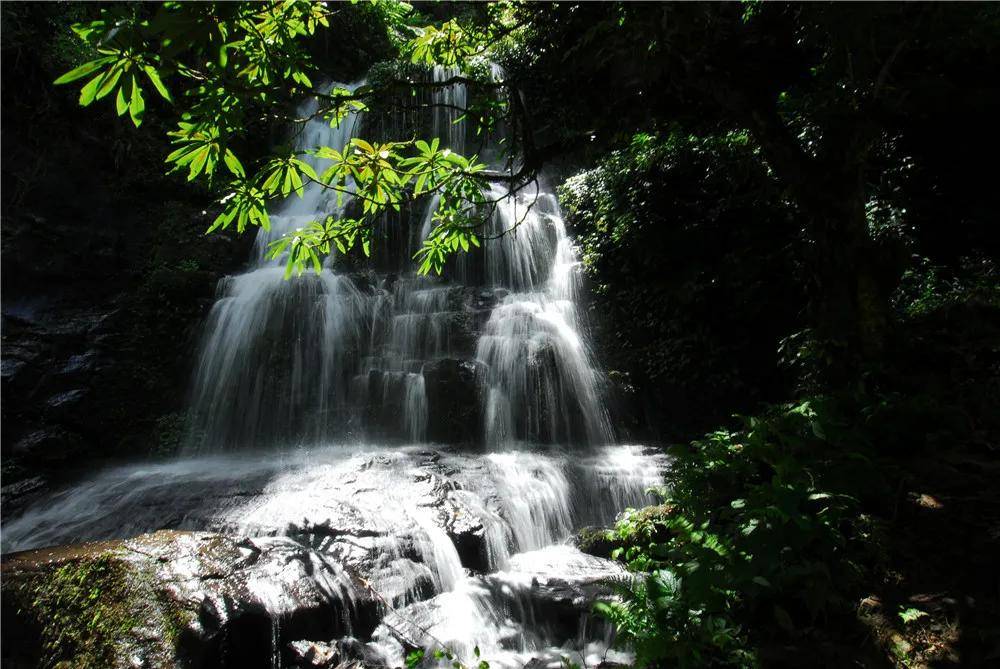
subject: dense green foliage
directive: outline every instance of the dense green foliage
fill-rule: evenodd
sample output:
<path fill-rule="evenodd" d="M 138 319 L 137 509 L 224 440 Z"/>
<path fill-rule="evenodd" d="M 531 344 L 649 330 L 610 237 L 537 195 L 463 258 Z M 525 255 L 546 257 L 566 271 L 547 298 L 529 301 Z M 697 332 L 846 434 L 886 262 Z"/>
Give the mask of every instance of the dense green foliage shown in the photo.
<path fill-rule="evenodd" d="M 775 406 L 761 415 L 746 419 L 742 429 L 716 431 L 678 452 L 660 508 L 627 512 L 607 538 L 618 546 L 613 554 L 641 573 L 640 588 L 627 593 L 623 603 L 606 603 L 601 609 L 637 647 L 641 664 L 657 664 L 669 659 L 681 666 L 752 665 L 756 657 L 746 638 L 747 623 L 785 637 L 848 612 L 871 556 L 865 553 L 877 545 L 877 524 L 859 510 L 862 496 L 873 500 L 886 491 L 865 453 L 870 451 L 864 426 L 853 426 L 836 400 L 820 396 L 794 405 Z"/>
<path fill-rule="evenodd" d="M 597 5 L 528 5 L 522 8 L 532 23 L 508 71 L 523 82 L 540 135 L 554 139 L 539 153 L 565 153 L 581 146 L 592 154 L 627 143 L 636 133 L 664 134 L 679 126 L 683 133 L 701 136 L 747 133 L 783 195 L 795 208 L 801 270 L 794 280 L 809 292 L 803 311 L 819 338 L 843 346 L 850 355 L 837 365 L 845 377 L 857 370 L 853 362 L 881 355 L 891 331 L 888 298 L 906 264 L 908 242 L 936 238 L 953 223 L 964 237 L 996 250 L 988 232 L 990 214 L 969 187 L 988 188 L 986 176 L 972 157 L 985 158 L 996 144 L 985 127 L 1000 101 L 991 72 L 996 66 L 995 37 L 1000 16 L 995 7 L 974 4 L 957 7 L 879 3 L 843 6 L 820 3 L 790 4 L 613 3 Z M 960 128 L 970 123 L 985 132 L 963 135 L 959 142 L 942 141 L 941 127 Z"/>
<path fill-rule="evenodd" d="M 670 415 L 669 429 L 674 437 L 727 417 L 734 410 L 749 410 L 762 399 L 780 397 L 783 378 L 778 369 L 776 340 L 801 327 L 802 287 L 794 281 L 802 245 L 797 238 L 794 207 L 786 202 L 754 143 L 744 134 L 695 136 L 676 131 L 662 136 L 636 135 L 626 148 L 611 152 L 596 168 L 569 179 L 560 192 L 560 199 L 580 241 L 586 271 L 594 286 L 595 310 L 603 314 L 602 349 L 612 367 L 628 373 L 635 387 L 656 386 L 657 393 L 642 393 L 638 400 L 645 416 Z M 754 305 L 755 319 L 747 320 L 747 306 Z"/>
<path fill-rule="evenodd" d="M 319 271 L 321 259 L 335 248 L 345 253 L 357 243 L 369 255 L 374 218 L 389 210 L 399 211 L 402 200 L 438 195 L 434 224 L 417 255 L 420 273 L 441 272 L 448 254 L 480 243 L 475 230 L 483 226 L 493 204 L 483 196 L 488 172 L 476 156 L 466 157 L 434 142 L 398 137 L 380 143 L 355 137 L 343 154 L 338 147 L 320 146 L 297 150 L 284 146 L 248 165 L 237 153 L 254 117 L 306 123 L 289 111 L 290 101 L 303 96 L 315 97 L 320 106 L 310 118 L 322 118 L 336 128 L 354 111 L 364 111 L 374 99 L 406 89 L 415 97 L 422 82 L 403 79 L 353 89 L 315 85 L 309 75 L 320 77 L 305 44 L 321 30 L 336 29 L 337 18 L 351 7 L 301 1 L 262 3 L 163 3 L 149 10 L 141 5 L 105 7 L 98 19 L 74 24 L 73 29 L 95 56 L 55 80 L 56 85 L 83 82 L 79 100 L 83 107 L 105 98 L 114 100 L 118 116 L 128 114 L 136 127 L 142 123 L 149 89 L 177 108 L 177 127 L 169 132 L 174 149 L 165 159 L 173 170 L 186 172 L 188 180 L 200 179 L 221 192 L 223 209 L 208 231 L 235 226 L 240 233 L 250 226 L 271 227 L 267 211 L 271 202 L 303 193 L 304 183 L 315 183 L 360 202 L 362 210 L 357 218 L 332 217 L 311 223 L 273 244 L 271 255 L 287 257 L 286 276 L 310 266 Z M 407 55 L 414 64 L 463 66 L 487 57 L 493 31 L 464 29 L 451 20 L 438 27 L 416 25 L 423 18 L 407 3 L 388 0 L 372 3 L 370 30 L 386 32 L 400 56 Z M 490 132 L 507 107 L 496 97 L 461 111 L 477 124 L 477 133 Z M 504 84 L 486 76 L 478 81 L 462 75 L 474 86 L 500 92 Z M 301 158 L 307 154 L 330 163 L 320 174 Z M 502 13 L 491 11 L 487 25 L 502 29 Z M 497 177 L 516 182 L 511 162 L 509 174 Z"/>
<path fill-rule="evenodd" d="M 902 498 L 908 488 L 940 489 L 953 460 L 989 461 L 998 437 L 998 277 L 985 165 L 997 149 L 986 119 L 1000 112 L 996 81 L 998 13 L 984 4 L 946 11 L 942 6 L 785 4 L 695 5 L 625 3 L 605 6 L 565 5 L 524 8 L 536 18 L 526 36 L 524 74 L 538 120 L 560 154 L 575 136 L 596 166 L 568 180 L 559 195 L 582 246 L 602 348 L 623 388 L 640 404 L 630 428 L 681 442 L 721 424 L 704 438 L 678 447 L 661 506 L 630 512 L 603 538 L 640 576 L 602 611 L 649 666 L 839 666 L 870 661 L 864 637 L 883 643 L 892 662 L 905 667 L 948 646 L 926 621 L 930 614 L 905 600 L 918 588 L 968 592 L 995 613 L 988 570 L 955 577 L 947 560 L 972 561 L 969 555 L 934 558 L 923 549 L 922 528 L 897 523 L 917 497 Z M 992 647 L 967 614 L 966 662 L 982 661 Z M 858 614 L 858 602 L 873 592 L 894 603 L 879 623 Z M 893 626 L 924 637 L 919 653 Z M 599 96 L 584 81 L 606 82 Z"/>

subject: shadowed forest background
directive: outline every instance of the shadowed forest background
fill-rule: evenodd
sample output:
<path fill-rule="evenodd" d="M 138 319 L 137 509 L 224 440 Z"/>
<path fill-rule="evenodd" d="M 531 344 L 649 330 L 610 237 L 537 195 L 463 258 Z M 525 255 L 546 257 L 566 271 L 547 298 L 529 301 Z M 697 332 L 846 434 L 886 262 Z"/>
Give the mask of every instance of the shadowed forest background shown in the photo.
<path fill-rule="evenodd" d="M 585 527 L 573 540 L 585 553 L 614 560 L 640 575 L 612 601 L 596 604 L 594 615 L 609 622 L 640 666 L 988 667 L 1000 665 L 1000 281 L 997 201 L 1000 101 L 1000 10 L 991 3 L 414 3 L 423 24 L 448 22 L 485 31 L 512 97 L 501 121 L 516 139 L 523 170 L 554 189 L 581 262 L 581 304 L 617 442 L 650 445 L 671 458 L 659 497 L 649 506 L 624 513 L 611 527 Z M 168 459 L 183 451 L 197 343 L 221 278 L 245 268 L 253 233 L 204 232 L 223 210 L 217 190 L 182 173 L 164 174 L 177 110 L 149 92 L 141 128 L 117 117 L 109 100 L 81 109 L 78 83 L 56 87 L 52 81 L 94 56 L 68 26 L 97 17 L 100 4 L 4 3 L 2 10 L 3 517 L 5 524 L 49 493 L 106 464 L 134 458 Z M 72 619 L 92 611 L 52 575 L 22 580 L 11 570 L 4 586 L 4 666 L 111 666 L 118 627 L 81 628 Z M 320 79 L 345 82 L 411 72 L 395 35 L 400 15 L 378 3 L 344 4 L 331 26 L 302 41 Z M 434 441 L 468 444 L 478 433 L 466 386 L 450 377 L 428 422 Z M 248 164 L 287 139 L 285 127 L 249 113 L 247 136 L 233 141 Z M 360 273 L 364 261 L 355 251 L 345 266 Z M 302 99 L 289 92 L 280 103 L 290 110 Z"/>

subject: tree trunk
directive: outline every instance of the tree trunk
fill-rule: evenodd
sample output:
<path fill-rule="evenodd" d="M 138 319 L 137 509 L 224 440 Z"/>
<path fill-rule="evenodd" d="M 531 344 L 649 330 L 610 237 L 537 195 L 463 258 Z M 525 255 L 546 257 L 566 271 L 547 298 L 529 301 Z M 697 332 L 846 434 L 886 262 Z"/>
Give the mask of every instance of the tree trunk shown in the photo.
<path fill-rule="evenodd" d="M 851 124 L 829 130 L 832 149 L 819 158 L 806 155 L 771 103 L 756 106 L 745 116 L 775 173 L 786 184 L 807 220 L 806 226 L 814 254 L 808 261 L 815 270 L 815 292 L 811 295 L 813 324 L 820 338 L 835 344 L 834 351 L 839 349 L 838 360 L 830 361 L 846 379 L 860 363 L 876 359 L 883 353 L 890 323 L 887 291 L 882 276 L 877 246 L 868 228 L 864 168 L 867 151 L 859 128 Z"/>
<path fill-rule="evenodd" d="M 859 178 L 843 188 L 827 188 L 839 201 L 818 204 L 826 211 L 810 211 L 813 224 L 817 267 L 817 289 L 814 313 L 819 335 L 827 340 L 840 343 L 849 357 L 841 362 L 853 367 L 858 363 L 877 359 L 884 353 L 890 322 L 887 290 L 882 277 L 877 246 L 869 231 L 865 208 L 865 191 Z"/>

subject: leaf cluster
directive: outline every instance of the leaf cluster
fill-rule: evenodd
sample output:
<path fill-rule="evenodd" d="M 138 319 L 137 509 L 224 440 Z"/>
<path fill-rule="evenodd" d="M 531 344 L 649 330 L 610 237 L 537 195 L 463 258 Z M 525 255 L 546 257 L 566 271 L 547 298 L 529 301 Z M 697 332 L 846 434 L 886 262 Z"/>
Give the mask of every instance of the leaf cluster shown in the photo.
<path fill-rule="evenodd" d="M 434 230 L 418 253 L 420 272 L 441 271 L 447 255 L 480 243 L 472 230 L 483 196 L 485 166 L 475 156 L 467 157 L 438 146 L 438 141 L 407 140 L 372 142 L 355 137 L 347 147 L 308 147 L 301 154 L 280 150 L 261 161 L 246 162 L 238 155 L 253 113 L 267 119 L 286 118 L 289 101 L 302 93 L 314 96 L 321 103 L 315 114 L 335 127 L 368 108 L 368 101 L 381 92 L 372 86 L 323 90 L 314 84 L 315 71 L 306 42 L 347 6 L 300 0 L 271 0 L 222 4 L 165 2 L 158 6 L 111 6 L 102 9 L 99 19 L 74 25 L 77 36 L 100 55 L 56 79 L 59 85 L 85 80 L 79 101 L 85 106 L 110 96 L 120 116 L 127 112 L 136 126 L 140 125 L 147 105 L 143 86 L 151 86 L 181 119 L 170 135 L 174 148 L 165 159 L 173 171 L 185 171 L 189 181 L 201 180 L 221 191 L 223 209 L 210 226 L 209 232 L 234 225 L 241 233 L 249 226 L 270 227 L 269 207 L 276 201 L 294 195 L 301 197 L 309 184 L 335 190 L 342 209 L 346 198 L 360 202 L 362 216 L 345 220 L 339 227 L 328 221 L 316 222 L 274 246 L 289 254 L 290 273 L 323 266 L 317 256 L 332 248 L 351 248 L 355 239 L 363 239 L 366 251 L 371 239 L 359 231 L 386 210 L 399 210 L 404 200 L 434 195 L 438 201 Z M 454 65 L 487 53 L 486 32 L 462 28 L 455 19 L 421 29 L 409 23 L 417 16 L 408 3 L 380 0 L 370 6 L 398 38 L 400 48 L 422 65 Z M 474 114 L 479 130 L 496 127 L 495 118 L 507 112 L 503 102 L 477 98 Z M 322 172 L 304 154 L 329 163 Z"/>
<path fill-rule="evenodd" d="M 612 553 L 638 575 L 621 589 L 621 600 L 602 603 L 597 611 L 613 622 L 624 640 L 635 645 L 641 665 L 674 664 L 681 666 L 751 666 L 755 663 L 747 633 L 749 621 L 756 630 L 771 628 L 773 635 L 791 637 L 845 606 L 869 564 L 864 546 L 874 531 L 870 519 L 860 512 L 862 497 L 880 489 L 870 463 L 864 455 L 864 437 L 842 418 L 833 399 L 818 397 L 769 409 L 759 416 L 747 418 L 741 431 L 716 430 L 677 455 L 660 507 L 624 513 L 607 538 L 619 547 Z"/>

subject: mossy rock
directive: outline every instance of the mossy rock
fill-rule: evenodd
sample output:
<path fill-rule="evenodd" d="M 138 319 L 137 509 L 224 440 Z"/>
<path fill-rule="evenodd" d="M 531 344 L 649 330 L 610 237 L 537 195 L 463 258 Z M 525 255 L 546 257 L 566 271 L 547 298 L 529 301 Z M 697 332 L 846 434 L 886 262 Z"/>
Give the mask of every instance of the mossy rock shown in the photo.
<path fill-rule="evenodd" d="M 167 601 L 155 587 L 155 572 L 145 558 L 136 561 L 122 542 L 109 542 L 15 554 L 3 562 L 4 661 L 14 658 L 17 664 L 77 669 L 155 666 L 172 666 L 174 647 L 185 617 L 173 602 Z"/>
<path fill-rule="evenodd" d="M 71 669 L 269 667 L 276 651 L 285 654 L 290 640 L 335 638 L 350 632 L 344 621 L 353 619 L 356 633 L 364 633 L 374 627 L 377 605 L 356 576 L 311 549 L 287 538 L 236 539 L 205 532 L 160 531 L 130 539 L 28 551 L 4 556 L 2 566 L 3 666 Z"/>
<path fill-rule="evenodd" d="M 574 542 L 579 550 L 590 555 L 603 558 L 610 558 L 612 550 L 619 546 L 612 537 L 610 532 L 606 528 L 586 527 L 579 530 L 574 540 Z"/>
<path fill-rule="evenodd" d="M 611 559 L 613 551 L 620 548 L 626 548 L 630 543 L 611 528 L 591 527 L 585 527 L 578 531 L 573 540 L 575 545 L 583 552 L 598 557 Z M 643 507 L 632 511 L 629 517 L 633 523 L 640 525 L 652 524 L 655 528 L 651 537 L 650 541 L 663 542 L 668 541 L 670 536 L 666 523 L 671 518 L 677 514 L 677 507 L 672 504 L 659 504 Z"/>

